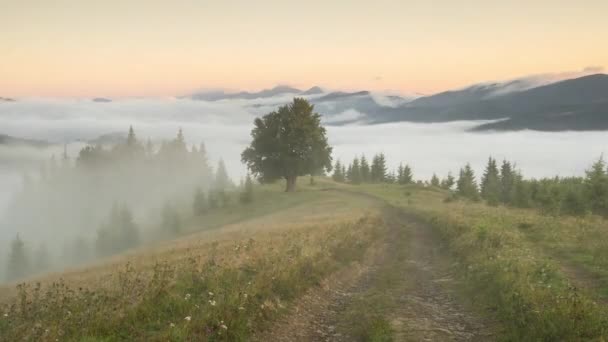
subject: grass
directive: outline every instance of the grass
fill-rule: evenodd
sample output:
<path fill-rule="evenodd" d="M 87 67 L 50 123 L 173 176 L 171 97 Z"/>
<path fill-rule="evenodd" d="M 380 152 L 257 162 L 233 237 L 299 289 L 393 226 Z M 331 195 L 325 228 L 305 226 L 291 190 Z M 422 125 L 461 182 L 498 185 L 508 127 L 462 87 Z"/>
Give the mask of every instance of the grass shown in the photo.
<path fill-rule="evenodd" d="M 364 294 L 347 305 L 342 330 L 363 341 L 392 341 L 394 332 L 390 322 L 394 295 L 404 291 L 402 275 L 396 271 L 407 257 L 407 236 L 401 231 L 389 232 L 381 217 L 376 198 L 415 215 L 433 227 L 449 248 L 463 291 L 479 311 L 500 321 L 503 340 L 603 340 L 608 334 L 608 311 L 595 301 L 607 292 L 608 250 L 604 243 L 608 234 L 607 222 L 597 217 L 571 218 L 542 216 L 536 211 L 487 206 L 463 201 L 445 201 L 449 194 L 439 189 L 381 184 L 352 186 L 317 178 L 317 186 L 303 186 L 295 194 L 283 194 L 280 185 L 259 187 L 253 204 L 221 209 L 213 213 L 187 220 L 185 236 L 111 258 L 87 267 L 31 280 L 13 290 L 0 289 L 0 334 L 2 340 L 69 341 L 244 341 L 268 327 L 304 293 L 331 274 L 361 259 L 370 246 L 389 235 L 394 250 L 376 273 Z M 597 288 L 577 288 L 576 276 L 565 271 L 566 262 L 593 275 Z M 322 191 L 335 187 L 346 191 Z"/>
<path fill-rule="evenodd" d="M 608 325 L 606 309 L 596 304 L 586 292 L 576 287 L 561 270 L 556 261 L 548 257 L 542 245 L 531 240 L 521 227 L 532 226 L 554 236 L 554 241 L 570 241 L 563 245 L 573 247 L 577 239 L 569 236 L 566 229 L 554 230 L 550 224 L 542 227 L 538 223 L 546 219 L 535 213 L 500 207 L 489 207 L 479 203 L 457 202 L 446 202 L 447 193 L 437 189 L 429 189 L 416 186 L 362 185 L 352 189 L 377 196 L 418 216 L 434 227 L 441 235 L 459 263 L 460 275 L 464 282 L 464 287 L 470 298 L 474 298 L 478 307 L 490 315 L 495 315 L 503 323 L 505 330 L 502 338 L 506 340 L 566 340 L 601 339 L 606 337 Z M 568 226 L 571 233 L 575 225 Z M 581 252 L 585 247 L 576 247 Z"/>
<path fill-rule="evenodd" d="M 383 222 L 368 201 L 330 192 L 316 191 L 314 197 L 303 191 L 292 195 L 295 199 L 287 205 L 282 194 L 276 193 L 277 208 L 288 208 L 274 214 L 267 211 L 272 201 L 261 199 L 256 209 L 250 219 L 229 213 L 222 219 L 232 223 L 213 230 L 188 235 L 175 241 L 114 258 L 97 266 L 31 281 L 19 286 L 0 309 L 0 334 L 3 340 L 68 341 L 179 341 L 193 340 L 224 341 L 248 340 L 254 332 L 265 329 L 275 318 L 287 311 L 290 303 L 329 274 L 360 259 L 370 245 L 383 236 Z"/>

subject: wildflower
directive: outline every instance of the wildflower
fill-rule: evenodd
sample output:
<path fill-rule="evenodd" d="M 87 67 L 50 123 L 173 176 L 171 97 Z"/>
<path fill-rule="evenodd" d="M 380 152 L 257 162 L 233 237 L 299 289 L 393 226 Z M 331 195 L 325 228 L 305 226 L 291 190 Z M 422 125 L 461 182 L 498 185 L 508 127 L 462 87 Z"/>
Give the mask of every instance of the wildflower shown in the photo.
<path fill-rule="evenodd" d="M 5 314 L 2 316 L 7 317 L 9 316 L 8 313 L 3 313 Z"/>
<path fill-rule="evenodd" d="M 237 309 L 242 311 L 245 310 L 245 308 L 241 306 Z"/>
<path fill-rule="evenodd" d="M 184 299 L 187 301 L 188 300 L 192 297 L 191 296 L 188 292 L 188 294 L 186 294 Z"/>
<path fill-rule="evenodd" d="M 191 316 L 188 316 L 184 318 L 186 321 L 191 321 Z"/>
<path fill-rule="evenodd" d="M 172 328 L 176 326 L 175 325 L 174 323 L 170 323 L 170 327 Z"/>
<path fill-rule="evenodd" d="M 224 324 L 223 323 L 220 327 L 225 330 L 226 330 L 229 328 Z"/>
<path fill-rule="evenodd" d="M 245 300 L 246 298 L 247 300 L 248 295 L 246 292 L 244 295 Z"/>
<path fill-rule="evenodd" d="M 216 305 L 216 301 L 214 300 L 209 300 L 209 304 L 212 306 L 215 306 Z"/>
<path fill-rule="evenodd" d="M 209 296 L 213 296 L 215 294 L 212 292 L 208 292 Z"/>

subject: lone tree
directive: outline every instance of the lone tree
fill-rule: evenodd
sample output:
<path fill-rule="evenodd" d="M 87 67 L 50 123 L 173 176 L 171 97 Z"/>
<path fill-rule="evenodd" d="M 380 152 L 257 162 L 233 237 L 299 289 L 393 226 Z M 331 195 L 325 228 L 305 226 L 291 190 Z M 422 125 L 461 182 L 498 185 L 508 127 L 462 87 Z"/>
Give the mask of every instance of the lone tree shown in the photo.
<path fill-rule="evenodd" d="M 332 148 L 328 145 L 325 128 L 320 124 L 320 115 L 314 112 L 314 107 L 304 98 L 294 98 L 292 103 L 282 106 L 276 111 L 270 113 L 261 118 L 256 118 L 254 122 L 255 126 L 251 132 L 252 140 L 251 145 L 242 152 L 242 160 L 253 174 L 263 183 L 271 182 L 281 178 L 286 180 L 286 192 L 294 192 L 297 177 L 320 172 L 324 169 L 331 171 L 331 156 Z"/>

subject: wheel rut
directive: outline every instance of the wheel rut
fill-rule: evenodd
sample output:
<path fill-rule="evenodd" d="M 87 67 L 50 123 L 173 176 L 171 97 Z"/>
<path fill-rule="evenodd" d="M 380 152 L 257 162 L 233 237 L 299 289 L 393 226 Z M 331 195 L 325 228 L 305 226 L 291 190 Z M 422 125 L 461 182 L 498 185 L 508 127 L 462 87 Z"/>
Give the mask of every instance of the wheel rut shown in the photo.
<path fill-rule="evenodd" d="M 453 263 L 431 228 L 399 208 L 390 207 L 384 210 L 384 219 L 389 228 L 386 240 L 369 249 L 363 263 L 346 267 L 329 277 L 318 287 L 312 289 L 295 303 L 290 313 L 280 319 L 264 334 L 255 338 L 260 341 L 352 341 L 366 339 L 351 333 L 359 322 L 353 321 L 351 308 L 357 300 L 375 293 L 385 297 L 388 303 L 381 314 L 390 325 L 394 341 L 490 341 L 495 339 L 495 325 L 483 318 L 463 304 L 463 299 L 457 290 Z M 389 271 L 391 282 L 380 287 L 378 279 L 386 276 Z"/>

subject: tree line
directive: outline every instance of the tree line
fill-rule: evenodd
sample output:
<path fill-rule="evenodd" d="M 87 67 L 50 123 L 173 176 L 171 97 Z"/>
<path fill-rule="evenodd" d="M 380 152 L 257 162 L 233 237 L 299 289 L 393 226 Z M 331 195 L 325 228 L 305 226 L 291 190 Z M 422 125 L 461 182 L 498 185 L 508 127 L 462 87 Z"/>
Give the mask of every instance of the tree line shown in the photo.
<path fill-rule="evenodd" d="M 525 178 L 514 162 L 504 160 L 500 163 L 490 156 L 479 181 L 471 165 L 467 163 L 459 170 L 457 179 L 449 172 L 445 178 L 441 179 L 434 173 L 429 181 L 414 181 L 412 169 L 409 165 L 400 164 L 396 171 L 388 171 L 386 157 L 380 153 L 375 155 L 370 164 L 365 155 L 355 157 L 348 165 L 338 160 L 334 164 L 332 177 L 333 181 L 353 184 L 370 183 L 416 184 L 451 190 L 451 200 L 460 198 L 475 201 L 483 201 L 492 206 L 502 205 L 521 208 L 535 208 L 546 214 L 555 215 L 571 215 L 580 216 L 588 214 L 594 214 L 608 217 L 608 167 L 603 157 L 598 158 L 585 173 L 584 177 Z"/>

